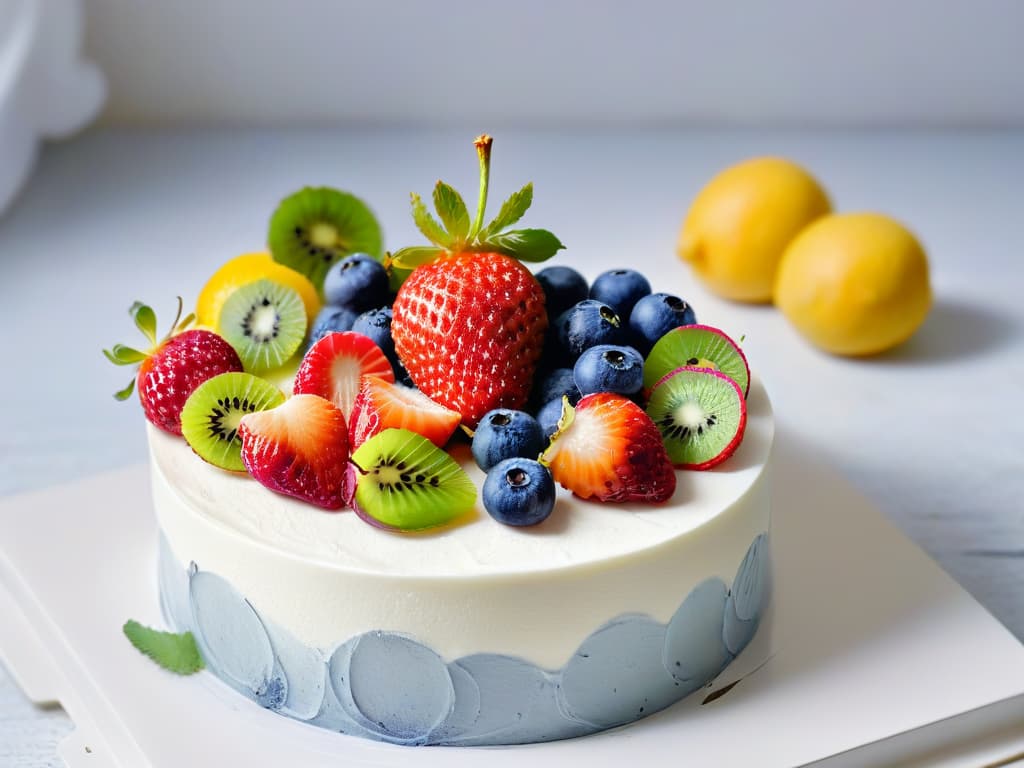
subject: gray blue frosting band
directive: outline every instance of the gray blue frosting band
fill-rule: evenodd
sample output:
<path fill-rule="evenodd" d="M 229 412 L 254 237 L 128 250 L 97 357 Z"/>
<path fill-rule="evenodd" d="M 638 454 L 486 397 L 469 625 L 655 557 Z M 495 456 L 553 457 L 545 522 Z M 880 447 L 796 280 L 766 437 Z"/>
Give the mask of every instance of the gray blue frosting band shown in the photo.
<path fill-rule="evenodd" d="M 371 631 L 346 640 L 329 653 L 307 646 L 262 616 L 233 586 L 216 574 L 193 567 L 184 571 L 161 536 L 159 571 L 161 603 L 167 621 L 180 631 L 192 630 L 208 668 L 223 681 L 258 704 L 292 718 L 340 732 L 402 745 L 508 745 L 570 738 L 629 723 L 671 705 L 710 683 L 753 638 L 770 594 L 768 537 L 764 532 L 753 540 L 729 588 L 720 578 L 705 579 L 688 594 L 666 626 L 640 613 L 618 616 L 588 635 L 561 670 L 547 671 L 517 657 L 480 653 L 448 662 L 418 641 L 397 632 Z"/>

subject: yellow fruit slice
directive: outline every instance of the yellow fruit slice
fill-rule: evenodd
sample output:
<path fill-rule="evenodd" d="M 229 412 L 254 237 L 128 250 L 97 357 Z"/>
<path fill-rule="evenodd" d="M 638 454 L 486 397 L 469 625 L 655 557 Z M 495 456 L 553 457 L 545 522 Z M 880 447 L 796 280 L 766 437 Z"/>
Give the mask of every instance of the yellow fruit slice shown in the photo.
<path fill-rule="evenodd" d="M 201 326 L 216 329 L 222 307 L 230 295 L 241 286 L 266 278 L 297 290 L 303 302 L 307 317 L 307 324 L 311 325 L 320 308 L 320 300 L 314 285 L 303 275 L 274 261 L 269 253 L 247 253 L 230 260 L 221 266 L 211 277 L 200 292 L 196 307 L 196 323 Z"/>
<path fill-rule="evenodd" d="M 813 343 L 834 354 L 857 356 L 874 354 L 895 346 L 910 337 L 925 319 L 932 302 L 927 256 L 920 243 L 903 225 L 887 216 L 875 213 L 851 213 L 824 217 L 809 226 L 790 243 L 780 264 L 775 291 L 775 303 L 797 329 Z"/>
<path fill-rule="evenodd" d="M 785 248 L 793 237 L 810 222 L 830 212 L 831 206 L 825 191 L 804 168 L 786 159 L 774 157 L 759 157 L 742 162 L 719 173 L 698 193 L 685 218 L 678 242 L 678 253 L 714 293 L 736 301 L 759 303 L 771 301 L 777 266 Z"/>

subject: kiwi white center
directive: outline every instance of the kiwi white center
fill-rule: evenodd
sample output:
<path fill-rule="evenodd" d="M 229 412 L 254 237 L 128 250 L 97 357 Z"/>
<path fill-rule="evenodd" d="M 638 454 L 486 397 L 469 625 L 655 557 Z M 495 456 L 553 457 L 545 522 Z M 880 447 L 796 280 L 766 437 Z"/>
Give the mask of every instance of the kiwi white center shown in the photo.
<path fill-rule="evenodd" d="M 263 302 L 253 307 L 246 323 L 246 334 L 258 342 L 266 342 L 276 337 L 279 331 L 279 317 L 276 307 L 265 299 Z"/>
<path fill-rule="evenodd" d="M 698 401 L 688 399 L 679 404 L 672 412 L 673 421 L 678 425 L 694 430 L 705 425 L 707 417 L 707 413 Z"/>
<path fill-rule="evenodd" d="M 338 236 L 338 230 L 334 225 L 328 222 L 316 222 L 310 227 L 309 234 L 310 241 L 314 246 L 326 248 L 332 247 L 337 244 Z"/>

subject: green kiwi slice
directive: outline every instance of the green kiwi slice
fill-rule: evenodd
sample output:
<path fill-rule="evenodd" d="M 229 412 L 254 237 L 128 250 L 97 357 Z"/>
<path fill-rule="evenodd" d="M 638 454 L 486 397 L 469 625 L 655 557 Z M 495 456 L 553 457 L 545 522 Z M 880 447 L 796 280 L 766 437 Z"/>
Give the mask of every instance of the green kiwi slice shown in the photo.
<path fill-rule="evenodd" d="M 218 323 L 219 332 L 236 350 L 247 372 L 258 374 L 282 365 L 299 349 L 305 337 L 307 321 L 304 305 L 298 292 L 292 288 L 268 279 L 261 279 L 238 288 L 229 296 L 222 309 Z"/>
<path fill-rule="evenodd" d="M 379 259 L 382 253 L 382 237 L 379 225 L 372 212 L 363 201 L 349 193 L 326 187 L 315 188 L 307 187 L 284 199 L 271 217 L 268 238 L 268 244 L 274 260 L 306 275 L 318 289 L 322 290 L 324 278 L 331 265 L 349 254 L 357 252 L 367 253 Z"/>
<path fill-rule="evenodd" d="M 241 439 L 238 434 L 239 421 L 245 414 L 277 407 L 285 401 L 285 395 L 271 383 L 247 373 L 233 372 L 218 375 L 204 382 L 190 394 L 181 413 L 182 434 L 194 451 L 207 462 L 226 470 L 245 471 L 241 456 Z"/>
<path fill-rule="evenodd" d="M 364 520 L 378 527 L 407 531 L 420 530 L 445 524 L 471 510 L 476 501 L 476 487 L 467 474 L 449 454 L 420 435 L 407 429 L 385 429 L 360 445 L 352 455 L 347 480 L 352 509 Z"/>
<path fill-rule="evenodd" d="M 674 328 L 658 340 L 645 360 L 643 386 L 648 391 L 669 372 L 684 366 L 711 368 L 720 371 L 737 382 L 745 398 L 749 390 L 750 374 L 746 359 L 736 342 L 718 328 L 697 324 Z"/>
<path fill-rule="evenodd" d="M 733 379 L 722 372 L 706 368 L 683 367 L 671 372 L 655 385 L 650 397 L 646 411 L 661 432 L 666 451 L 671 461 L 678 467 L 693 469 L 708 469 L 724 461 L 732 455 L 742 440 L 747 420 L 746 403 L 740 387 Z"/>

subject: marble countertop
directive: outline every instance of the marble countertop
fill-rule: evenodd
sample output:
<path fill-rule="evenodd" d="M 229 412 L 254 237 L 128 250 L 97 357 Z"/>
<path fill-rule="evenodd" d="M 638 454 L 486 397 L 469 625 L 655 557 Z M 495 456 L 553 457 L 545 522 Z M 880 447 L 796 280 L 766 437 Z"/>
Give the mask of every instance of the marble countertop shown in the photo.
<path fill-rule="evenodd" d="M 1024 133 L 534 132 L 486 127 L 496 136 L 492 200 L 533 179 L 537 195 L 526 225 L 548 226 L 569 246 L 558 259 L 589 275 L 644 258 L 661 265 L 651 282 L 690 300 L 702 320 L 746 335 L 745 351 L 770 392 L 785 434 L 811 444 L 1014 633 L 1024 640 L 1024 310 L 1024 226 Z M 368 201 L 383 223 L 389 248 L 421 241 L 407 213 L 409 191 L 428 192 L 439 174 L 459 188 L 475 189 L 474 126 L 464 131 L 103 130 L 48 149 L 23 197 L 0 220 L 0 302 L 10 318 L 0 385 L 0 496 L 40 488 L 142 460 L 145 446 L 140 410 L 109 398 L 129 377 L 106 362 L 98 350 L 136 334 L 125 311 L 136 297 L 153 304 L 166 324 L 176 295 L 193 296 L 215 265 L 240 252 L 261 248 L 269 215 L 280 197 L 306 184 L 328 184 L 352 190 Z M 784 154 L 806 164 L 826 185 L 838 210 L 884 210 L 911 225 L 929 250 L 936 304 L 924 328 L 907 344 L 874 360 L 854 361 L 828 357 L 808 347 L 772 308 L 730 305 L 706 294 L 673 255 L 675 238 L 688 202 L 704 182 L 725 165 L 756 154 Z M 0 667 L 0 764 L 21 767 L 59 765 L 54 745 L 72 727 L 60 710 L 33 709 Z"/>

